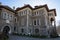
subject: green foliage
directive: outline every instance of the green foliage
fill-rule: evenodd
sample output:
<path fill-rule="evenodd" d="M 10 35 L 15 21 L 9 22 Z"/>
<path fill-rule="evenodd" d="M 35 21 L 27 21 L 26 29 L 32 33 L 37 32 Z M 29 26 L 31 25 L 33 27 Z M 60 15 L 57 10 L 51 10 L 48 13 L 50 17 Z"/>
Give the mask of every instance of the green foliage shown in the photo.
<path fill-rule="evenodd" d="M 43 36 L 36 35 L 32 35 L 29 37 L 40 38 L 47 38 L 49 36 L 41 35 Z"/>
<path fill-rule="evenodd" d="M 53 38 L 59 37 L 56 31 L 52 31 L 54 32 L 50 34 L 50 37 Z"/>
<path fill-rule="evenodd" d="M 21 34 L 13 33 L 13 35 L 23 36 L 28 37 L 39 38 L 47 38 L 49 36 L 41 35 L 43 36 L 35 35 L 31 35 L 27 34 L 29 35 Z"/>
<path fill-rule="evenodd" d="M 0 40 L 8 40 L 9 36 L 3 33 L 1 33 L 0 36 Z"/>

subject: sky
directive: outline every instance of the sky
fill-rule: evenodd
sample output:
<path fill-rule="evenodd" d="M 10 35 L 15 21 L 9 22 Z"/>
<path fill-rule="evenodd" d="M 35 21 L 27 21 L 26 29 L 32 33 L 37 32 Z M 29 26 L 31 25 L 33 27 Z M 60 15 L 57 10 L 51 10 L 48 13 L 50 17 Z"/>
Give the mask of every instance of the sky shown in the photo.
<path fill-rule="evenodd" d="M 60 20 L 60 0 L 0 0 L 0 1 L 3 5 L 7 5 L 12 8 L 13 8 L 14 5 L 15 7 L 15 8 L 24 6 L 24 4 L 28 4 L 32 6 L 33 7 L 37 5 L 42 5 L 47 4 L 49 9 L 56 9 L 57 16 L 56 17 L 56 25 L 58 25 Z"/>

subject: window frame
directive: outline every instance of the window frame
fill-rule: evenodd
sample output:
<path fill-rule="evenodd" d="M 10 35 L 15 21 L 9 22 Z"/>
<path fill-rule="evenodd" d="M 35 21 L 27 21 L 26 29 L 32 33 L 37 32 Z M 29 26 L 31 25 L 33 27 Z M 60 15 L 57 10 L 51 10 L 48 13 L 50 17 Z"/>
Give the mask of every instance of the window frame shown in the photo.
<path fill-rule="evenodd" d="M 37 26 L 38 24 L 39 23 L 40 26 L 40 19 L 33 19 L 33 24 L 34 26 Z M 34 21 L 36 21 L 36 25 L 34 24 Z M 39 22 L 38 21 L 39 21 Z"/>

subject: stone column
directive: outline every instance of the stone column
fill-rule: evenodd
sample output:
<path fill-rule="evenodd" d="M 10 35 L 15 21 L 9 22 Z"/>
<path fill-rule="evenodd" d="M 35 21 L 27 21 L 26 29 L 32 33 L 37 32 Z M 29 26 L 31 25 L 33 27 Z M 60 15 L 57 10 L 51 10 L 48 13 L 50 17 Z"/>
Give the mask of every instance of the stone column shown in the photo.
<path fill-rule="evenodd" d="M 27 35 L 28 33 L 28 24 L 29 20 L 28 22 L 29 19 L 29 15 L 28 17 L 29 13 L 27 9 Z"/>
<path fill-rule="evenodd" d="M 54 19 L 54 27 L 56 27 L 56 21 Z"/>
<path fill-rule="evenodd" d="M 54 31 L 56 31 L 56 22 L 54 18 Z"/>

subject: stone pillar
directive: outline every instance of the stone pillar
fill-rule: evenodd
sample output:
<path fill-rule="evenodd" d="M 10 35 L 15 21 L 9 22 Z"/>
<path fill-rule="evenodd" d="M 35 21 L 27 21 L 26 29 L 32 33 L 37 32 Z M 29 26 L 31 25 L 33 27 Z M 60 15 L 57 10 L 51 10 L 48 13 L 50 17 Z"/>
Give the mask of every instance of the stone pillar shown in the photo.
<path fill-rule="evenodd" d="M 54 31 L 56 31 L 56 21 L 54 19 Z"/>
<path fill-rule="evenodd" d="M 27 35 L 28 33 L 28 24 L 29 20 L 28 22 L 29 19 L 29 15 L 28 17 L 29 13 L 27 9 Z"/>
<path fill-rule="evenodd" d="M 56 21 L 54 19 L 54 27 L 56 27 Z"/>

